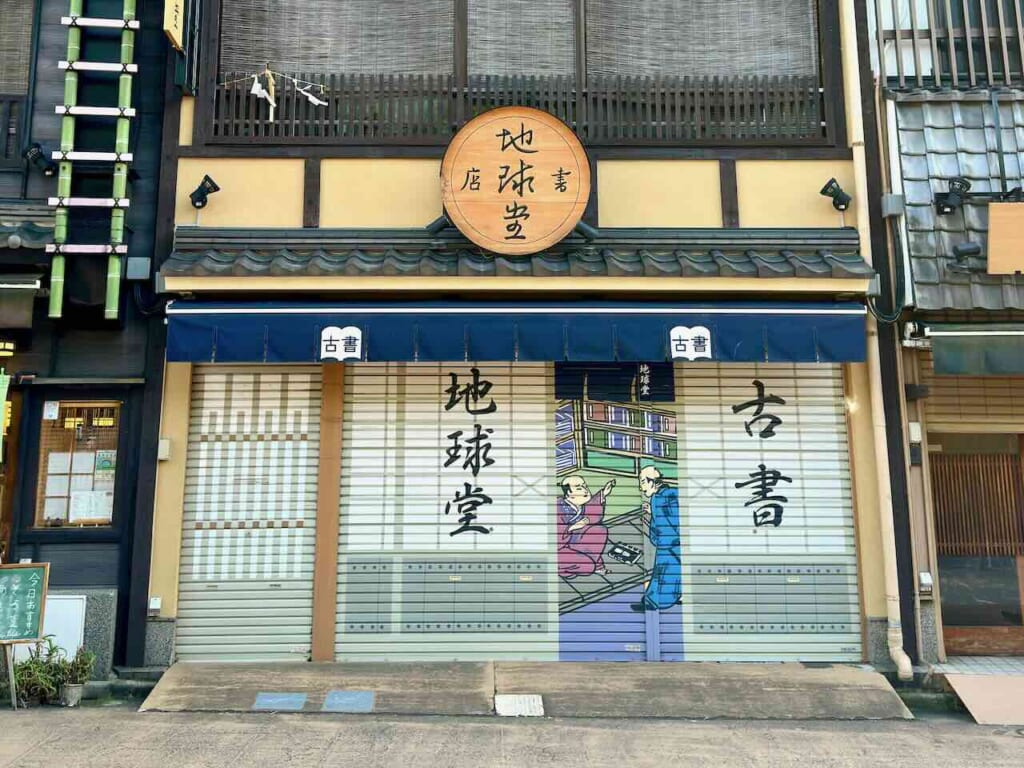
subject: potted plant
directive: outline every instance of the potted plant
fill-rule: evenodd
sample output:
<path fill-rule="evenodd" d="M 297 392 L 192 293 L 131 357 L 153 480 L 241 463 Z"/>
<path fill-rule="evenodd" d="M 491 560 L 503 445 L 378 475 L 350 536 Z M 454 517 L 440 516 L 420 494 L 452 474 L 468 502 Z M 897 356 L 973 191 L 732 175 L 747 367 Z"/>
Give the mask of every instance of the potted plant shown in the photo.
<path fill-rule="evenodd" d="M 60 702 L 62 706 L 69 707 L 78 706 L 81 700 L 85 683 L 91 678 L 96 659 L 96 655 L 81 647 L 72 659 L 62 661 L 62 683 L 60 691 Z"/>
<path fill-rule="evenodd" d="M 15 664 L 15 677 L 19 697 L 27 706 L 31 706 L 53 702 L 57 698 L 63 677 L 64 652 L 53 641 L 52 636 L 46 636 L 42 641 L 29 648 L 29 658 Z"/>

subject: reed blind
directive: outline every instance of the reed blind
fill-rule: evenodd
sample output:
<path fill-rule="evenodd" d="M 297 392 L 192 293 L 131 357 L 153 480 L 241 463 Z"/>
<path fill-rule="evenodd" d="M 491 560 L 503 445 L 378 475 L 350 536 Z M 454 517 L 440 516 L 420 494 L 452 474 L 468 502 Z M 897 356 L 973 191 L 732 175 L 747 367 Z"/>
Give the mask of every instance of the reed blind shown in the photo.
<path fill-rule="evenodd" d="M 586 0 L 586 35 L 587 69 L 589 75 L 658 76 L 774 76 L 811 75 L 819 72 L 817 0 L 601 0 Z"/>
<path fill-rule="evenodd" d="M 454 70 L 454 3 L 450 0 L 259 0 L 223 0 L 221 23 L 220 68 L 222 72 L 252 72 L 269 63 L 272 68 L 292 72 L 388 74 L 444 74 Z"/>
<path fill-rule="evenodd" d="M 575 75 L 574 0 L 468 0 L 468 67 L 470 75 Z"/>
<path fill-rule="evenodd" d="M 34 0 L 2 0 L 0 11 L 0 75 L 0 94 L 11 95 L 23 95 L 27 92 L 30 64 L 32 27 Z"/>

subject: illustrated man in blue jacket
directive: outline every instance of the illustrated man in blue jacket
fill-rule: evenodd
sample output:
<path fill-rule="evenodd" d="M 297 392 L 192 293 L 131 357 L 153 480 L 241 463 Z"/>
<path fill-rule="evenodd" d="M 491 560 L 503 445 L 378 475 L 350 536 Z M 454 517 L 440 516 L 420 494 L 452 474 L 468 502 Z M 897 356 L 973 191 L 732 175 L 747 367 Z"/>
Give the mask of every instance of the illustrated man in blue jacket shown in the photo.
<path fill-rule="evenodd" d="M 662 473 L 654 466 L 644 466 L 639 473 L 639 489 L 644 499 L 643 504 L 644 517 L 648 520 L 648 537 L 656 549 L 653 570 L 641 602 L 631 604 L 632 610 L 637 611 L 669 609 L 681 601 L 681 551 L 679 529 L 678 491 L 664 484 Z"/>

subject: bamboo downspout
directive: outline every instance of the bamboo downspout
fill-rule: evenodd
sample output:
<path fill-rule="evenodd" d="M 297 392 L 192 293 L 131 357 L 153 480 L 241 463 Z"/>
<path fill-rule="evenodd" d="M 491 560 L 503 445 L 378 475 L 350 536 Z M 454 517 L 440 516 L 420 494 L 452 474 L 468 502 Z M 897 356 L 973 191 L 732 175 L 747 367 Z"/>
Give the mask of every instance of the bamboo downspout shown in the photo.
<path fill-rule="evenodd" d="M 887 644 L 890 657 L 896 666 L 899 680 L 913 679 L 912 663 L 903 646 L 890 469 L 887 443 L 877 322 L 870 312 L 867 319 L 867 360 L 871 406 L 875 465 L 877 480 L 879 521 L 881 534 L 887 618 Z M 862 97 L 856 33 L 854 0 L 840 0 L 842 62 L 847 98 L 847 114 L 855 177 L 856 225 L 864 258 L 868 263 L 872 263 L 866 158 L 865 154 Z"/>

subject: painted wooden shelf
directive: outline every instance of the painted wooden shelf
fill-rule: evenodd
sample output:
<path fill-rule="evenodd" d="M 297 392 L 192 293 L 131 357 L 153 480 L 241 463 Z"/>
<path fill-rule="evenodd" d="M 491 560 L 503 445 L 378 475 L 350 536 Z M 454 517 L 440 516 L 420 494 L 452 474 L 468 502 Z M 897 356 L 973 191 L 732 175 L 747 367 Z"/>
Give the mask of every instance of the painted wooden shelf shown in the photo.
<path fill-rule="evenodd" d="M 106 152 L 84 151 L 63 151 L 57 150 L 52 152 L 52 159 L 58 161 L 64 160 L 79 161 L 92 161 L 129 162 L 133 162 L 133 153 L 127 153 Z"/>
<path fill-rule="evenodd" d="M 58 64 L 59 69 L 70 71 L 85 71 L 101 73 L 113 73 L 117 74 L 128 73 L 133 74 L 138 72 L 138 65 L 134 64 L 127 64 L 104 62 L 100 62 L 78 61 L 72 62 L 61 60 Z"/>
<path fill-rule="evenodd" d="M 129 199 L 74 197 L 61 198 L 59 197 L 49 197 L 48 205 L 61 208 L 80 207 L 115 208 L 129 208 Z"/>
<path fill-rule="evenodd" d="M 135 117 L 137 111 L 133 108 L 126 108 L 123 110 L 117 107 L 100 107 L 56 105 L 54 113 L 64 115 L 99 117 Z"/>
<path fill-rule="evenodd" d="M 51 243 L 46 245 L 46 253 L 53 253 L 76 254 L 87 254 L 98 255 L 114 253 L 119 254 L 126 254 L 128 249 L 127 245 L 91 244 L 55 244 Z"/>
<path fill-rule="evenodd" d="M 88 17 L 62 16 L 61 21 L 62 26 L 88 28 L 111 29 L 116 29 L 120 30 L 125 29 L 136 30 L 140 29 L 140 22 L 137 20 L 130 20 Z"/>

